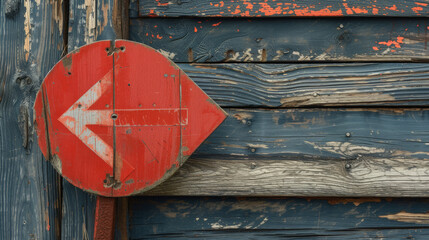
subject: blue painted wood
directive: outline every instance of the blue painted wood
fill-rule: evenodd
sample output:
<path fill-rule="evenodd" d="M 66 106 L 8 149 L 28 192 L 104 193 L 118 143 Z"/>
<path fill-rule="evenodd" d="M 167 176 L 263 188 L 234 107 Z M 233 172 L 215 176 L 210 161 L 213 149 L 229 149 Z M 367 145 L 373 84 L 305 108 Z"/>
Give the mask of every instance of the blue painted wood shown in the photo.
<path fill-rule="evenodd" d="M 424 18 L 324 18 L 320 19 L 310 18 L 236 18 L 135 18 L 131 20 L 130 33 L 130 39 L 146 44 L 160 51 L 176 62 L 295 62 L 302 61 L 306 62 L 337 61 L 345 62 L 364 61 L 428 61 L 429 50 L 426 46 L 426 32 L 429 25 Z"/>
<path fill-rule="evenodd" d="M 217 103 L 223 107 L 298 107 L 321 106 L 421 106 L 429 104 L 429 65 L 424 63 L 336 63 L 280 64 L 225 63 L 219 64 L 196 63 L 192 64 L 183 63 L 178 66 L 194 81 Z"/>
<path fill-rule="evenodd" d="M 315 0 L 303 2 L 298 2 L 291 0 L 254 0 L 250 1 L 232 0 L 224 1 L 202 0 L 185 0 L 181 1 L 159 0 L 139 0 L 139 5 L 134 7 L 138 7 L 139 15 L 143 17 L 151 16 L 168 17 L 273 17 L 327 17 L 338 16 L 357 17 L 361 16 L 376 17 L 390 17 L 394 16 L 407 17 L 429 16 L 429 8 L 427 2 L 423 1 L 405 0 L 391 0 L 387 1 L 367 0 L 362 0 L 358 1 L 352 0 L 329 0 L 319 1 Z"/>
<path fill-rule="evenodd" d="M 1 2 L 0 11 L 0 136 L 0 239 L 56 239 L 60 237 L 61 200 L 60 182 L 58 176 L 48 161 L 43 158 L 38 146 L 33 124 L 33 113 L 32 108 L 35 96 L 44 77 L 50 69 L 60 58 L 64 48 L 62 33 L 63 19 L 61 2 L 43 1 L 23 1 L 9 0 Z"/>
<path fill-rule="evenodd" d="M 373 239 L 377 238 L 392 239 L 425 239 L 429 237 L 429 228 L 428 199 L 384 199 L 376 198 L 344 199 L 336 198 L 328 199 L 306 198 L 253 198 L 189 197 L 140 197 L 130 199 L 130 239 L 186 239 L 191 238 L 214 239 L 271 239 L 275 238 L 310 239 Z"/>
<path fill-rule="evenodd" d="M 283 158 L 288 159 L 311 160 L 333 158 L 355 160 L 359 155 L 371 157 L 403 157 L 421 159 L 429 159 L 429 153 L 427 146 L 429 142 L 429 132 L 427 127 L 429 123 L 429 109 L 401 109 L 397 108 L 349 109 L 331 109 L 315 108 L 308 109 L 227 109 L 228 117 L 207 139 L 196 151 L 193 156 L 197 157 L 223 159 L 247 157 L 251 159 L 270 158 Z"/>

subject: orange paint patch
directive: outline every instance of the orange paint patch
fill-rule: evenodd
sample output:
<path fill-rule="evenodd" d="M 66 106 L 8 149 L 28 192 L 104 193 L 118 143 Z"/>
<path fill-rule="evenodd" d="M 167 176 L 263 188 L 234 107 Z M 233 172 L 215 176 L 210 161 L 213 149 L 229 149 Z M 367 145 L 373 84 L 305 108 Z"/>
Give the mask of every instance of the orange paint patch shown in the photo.
<path fill-rule="evenodd" d="M 397 41 L 388 40 L 390 41 L 384 42 L 378 42 L 378 44 L 383 45 L 385 45 L 389 47 L 393 45 L 396 48 L 401 48 L 401 45 L 399 44 L 403 43 L 404 37 L 402 37 L 398 36 L 396 40 Z"/>
<path fill-rule="evenodd" d="M 198 31 L 196 27 L 194 27 L 194 32 L 197 32 Z"/>
<path fill-rule="evenodd" d="M 352 7 L 352 9 L 355 13 L 360 14 L 365 13 L 365 14 L 369 12 L 365 9 L 356 7 Z"/>
<path fill-rule="evenodd" d="M 352 9 L 348 7 L 348 4 L 347 3 L 343 3 L 344 8 L 345 6 L 346 12 L 349 16 L 350 15 L 354 14 Z"/>
<path fill-rule="evenodd" d="M 377 15 L 379 11 L 378 8 L 373 8 L 372 11 L 373 14 L 376 15 Z"/>
<path fill-rule="evenodd" d="M 275 9 L 270 6 L 267 3 L 263 2 L 265 3 L 260 3 L 258 4 L 262 7 L 258 10 L 265 14 L 265 16 L 269 16 L 277 14 L 281 14 L 282 12 L 282 8 L 279 6 L 276 8 Z"/>
<path fill-rule="evenodd" d="M 162 39 L 163 37 L 158 34 L 157 33 L 157 37 L 156 35 L 157 39 Z"/>
<path fill-rule="evenodd" d="M 423 8 L 421 7 L 413 7 L 412 10 L 413 11 L 416 13 L 418 13 L 418 12 L 423 10 Z"/>
<path fill-rule="evenodd" d="M 241 7 L 239 6 L 238 5 L 234 12 L 231 12 L 231 14 L 238 14 L 242 11 L 239 9 Z"/>
<path fill-rule="evenodd" d="M 343 16 L 343 13 L 341 9 L 336 11 L 331 11 L 331 10 L 327 8 L 319 10 L 310 10 L 307 8 L 303 8 L 305 9 L 294 10 L 296 16 Z"/>
<path fill-rule="evenodd" d="M 415 4 L 421 6 L 425 6 L 425 7 L 429 5 L 427 3 L 423 3 L 415 2 Z"/>
<path fill-rule="evenodd" d="M 224 6 L 224 2 L 222 1 L 218 2 L 220 3 L 220 7 L 223 7 Z"/>
<path fill-rule="evenodd" d="M 211 26 L 218 26 L 222 23 L 220 22 L 216 23 Z"/>
<path fill-rule="evenodd" d="M 393 11 L 398 11 L 397 7 L 396 6 L 396 5 L 391 6 L 393 7 L 387 7 L 385 8 Z"/>
<path fill-rule="evenodd" d="M 372 46 L 373 50 L 378 51 L 379 49 L 379 48 L 374 46 L 373 48 Z"/>

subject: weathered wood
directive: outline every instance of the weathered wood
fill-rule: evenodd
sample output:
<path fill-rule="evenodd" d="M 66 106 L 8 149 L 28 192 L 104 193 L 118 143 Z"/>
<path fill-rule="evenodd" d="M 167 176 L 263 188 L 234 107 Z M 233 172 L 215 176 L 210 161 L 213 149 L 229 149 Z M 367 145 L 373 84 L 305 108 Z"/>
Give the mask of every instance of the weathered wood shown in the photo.
<path fill-rule="evenodd" d="M 178 64 L 182 69 L 212 98 L 220 105 L 224 107 L 294 107 L 317 106 L 395 106 L 399 105 L 408 106 L 420 106 L 429 104 L 429 64 L 413 63 L 365 63 L 291 64 L 254 64 L 229 63 L 225 64 Z"/>
<path fill-rule="evenodd" d="M 206 239 L 277 239 L 282 238 L 297 239 L 426 239 L 429 235 L 429 216 L 427 212 L 428 199 L 383 199 L 377 198 L 355 199 L 343 199 L 333 198 L 325 199 L 303 198 L 233 198 L 207 197 L 201 198 L 177 197 L 173 198 L 157 197 L 132 198 L 130 205 L 130 239 L 162 239 L 166 238 L 181 239 L 197 238 Z"/>
<path fill-rule="evenodd" d="M 56 173 L 49 162 L 43 159 L 33 131 L 33 107 L 35 95 L 45 75 L 59 59 L 63 50 L 62 28 L 64 19 L 62 13 L 62 1 L 20 1 L 10 0 L 1 2 L 0 14 L 0 137 L 0 239 L 60 239 L 61 209 L 61 197 L 60 182 Z"/>
<path fill-rule="evenodd" d="M 116 35 L 116 39 L 128 39 L 129 37 L 129 0 L 114 0 L 112 12 L 112 22 Z"/>
<path fill-rule="evenodd" d="M 63 180 L 63 190 L 62 229 L 62 239 L 92 239 L 94 235 L 94 224 L 95 218 L 96 200 L 96 196 L 82 191 L 81 189 L 75 187 L 69 183 L 65 180 Z"/>
<path fill-rule="evenodd" d="M 250 19 L 182 18 L 176 19 L 170 18 L 141 18 L 139 19 L 131 19 L 130 32 L 130 39 L 146 44 L 160 51 L 176 62 L 273 62 L 298 61 L 428 61 L 429 50 L 427 46 L 427 34 L 428 22 L 422 18 L 325 18 L 321 19 L 303 18 L 278 18 Z"/>
<path fill-rule="evenodd" d="M 389 16 L 399 16 L 403 17 L 422 16 L 429 16 L 429 11 L 428 2 L 423 0 L 417 1 L 403 1 L 399 0 L 381 1 L 374 0 L 348 1 L 334 0 L 297 2 L 289 0 L 254 0 L 250 1 L 234 0 L 225 1 L 199 0 L 178 1 L 162 0 L 139 0 L 139 15 L 143 17 L 148 16 L 173 17 L 186 17 L 190 16 L 207 17 L 307 17 L 311 16 L 318 17 L 347 16 L 378 16 L 382 17 Z"/>
<path fill-rule="evenodd" d="M 372 108 L 368 109 L 315 109 L 268 109 L 264 110 L 252 109 L 227 109 L 229 116 L 195 152 L 193 157 L 209 157 L 215 159 L 225 159 L 237 157 L 250 159 L 261 158 L 278 158 L 306 160 L 327 159 L 331 158 L 352 160 L 360 156 L 390 158 L 401 157 L 425 159 L 429 159 L 429 153 L 428 149 L 429 137 L 427 126 L 429 117 L 429 109 L 403 109 L 399 108 L 385 109 Z"/>
<path fill-rule="evenodd" d="M 177 195 L 182 196 L 286 196 L 369 197 L 429 197 L 429 159 L 424 160 L 405 157 L 388 158 L 376 157 L 362 157 L 350 160 L 331 159 L 327 160 L 313 160 L 309 157 L 298 160 L 269 158 L 271 160 L 257 159 L 248 159 L 244 157 L 239 160 L 229 160 L 209 158 L 204 159 L 192 158 L 180 168 L 178 172 L 165 182 L 144 195 L 167 196 Z"/>
<path fill-rule="evenodd" d="M 91 43 L 97 40 L 115 39 L 115 33 L 113 27 L 112 11 L 113 11 L 113 0 L 102 0 L 98 1 L 94 0 L 70 0 L 69 22 L 68 43 L 68 50 L 69 52 L 76 49 L 81 46 Z"/>

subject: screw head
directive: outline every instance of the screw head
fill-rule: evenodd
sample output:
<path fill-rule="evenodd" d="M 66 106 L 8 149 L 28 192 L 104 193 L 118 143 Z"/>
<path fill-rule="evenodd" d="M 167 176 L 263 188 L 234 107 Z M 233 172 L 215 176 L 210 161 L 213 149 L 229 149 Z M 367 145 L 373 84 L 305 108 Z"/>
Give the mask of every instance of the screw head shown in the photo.
<path fill-rule="evenodd" d="M 351 137 L 351 133 L 349 132 L 348 132 L 344 135 L 347 137 Z"/>
<path fill-rule="evenodd" d="M 345 165 L 345 169 L 350 170 L 352 166 L 350 163 L 346 163 Z"/>

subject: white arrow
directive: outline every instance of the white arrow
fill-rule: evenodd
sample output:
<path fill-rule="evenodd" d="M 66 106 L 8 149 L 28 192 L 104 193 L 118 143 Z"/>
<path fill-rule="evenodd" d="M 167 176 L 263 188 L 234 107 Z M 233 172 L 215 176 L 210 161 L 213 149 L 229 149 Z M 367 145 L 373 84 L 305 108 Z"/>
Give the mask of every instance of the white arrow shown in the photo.
<path fill-rule="evenodd" d="M 108 89 L 113 87 L 112 72 L 111 70 L 100 80 L 95 84 L 83 95 L 65 112 L 57 119 L 75 135 L 90 149 L 112 168 L 114 165 L 113 161 L 114 157 L 114 149 L 86 126 L 90 125 L 94 125 L 113 126 L 113 120 L 111 117 L 113 113 L 113 109 L 107 110 L 88 110 Z M 167 109 L 119 109 L 114 111 L 117 116 L 116 125 L 119 127 L 124 126 L 174 126 L 187 125 L 188 121 L 188 109 L 169 108 Z M 125 178 L 135 169 L 127 162 L 122 159 L 123 165 L 121 172 L 121 179 Z"/>
<path fill-rule="evenodd" d="M 112 87 L 112 70 L 94 85 L 82 96 L 65 112 L 57 119 L 62 123 L 74 134 L 89 148 L 111 167 L 113 168 L 113 159 L 114 157 L 113 148 L 87 127 L 87 125 L 104 125 L 113 126 L 113 120 L 109 117 L 113 114 L 113 110 L 88 110 L 108 89 Z"/>

